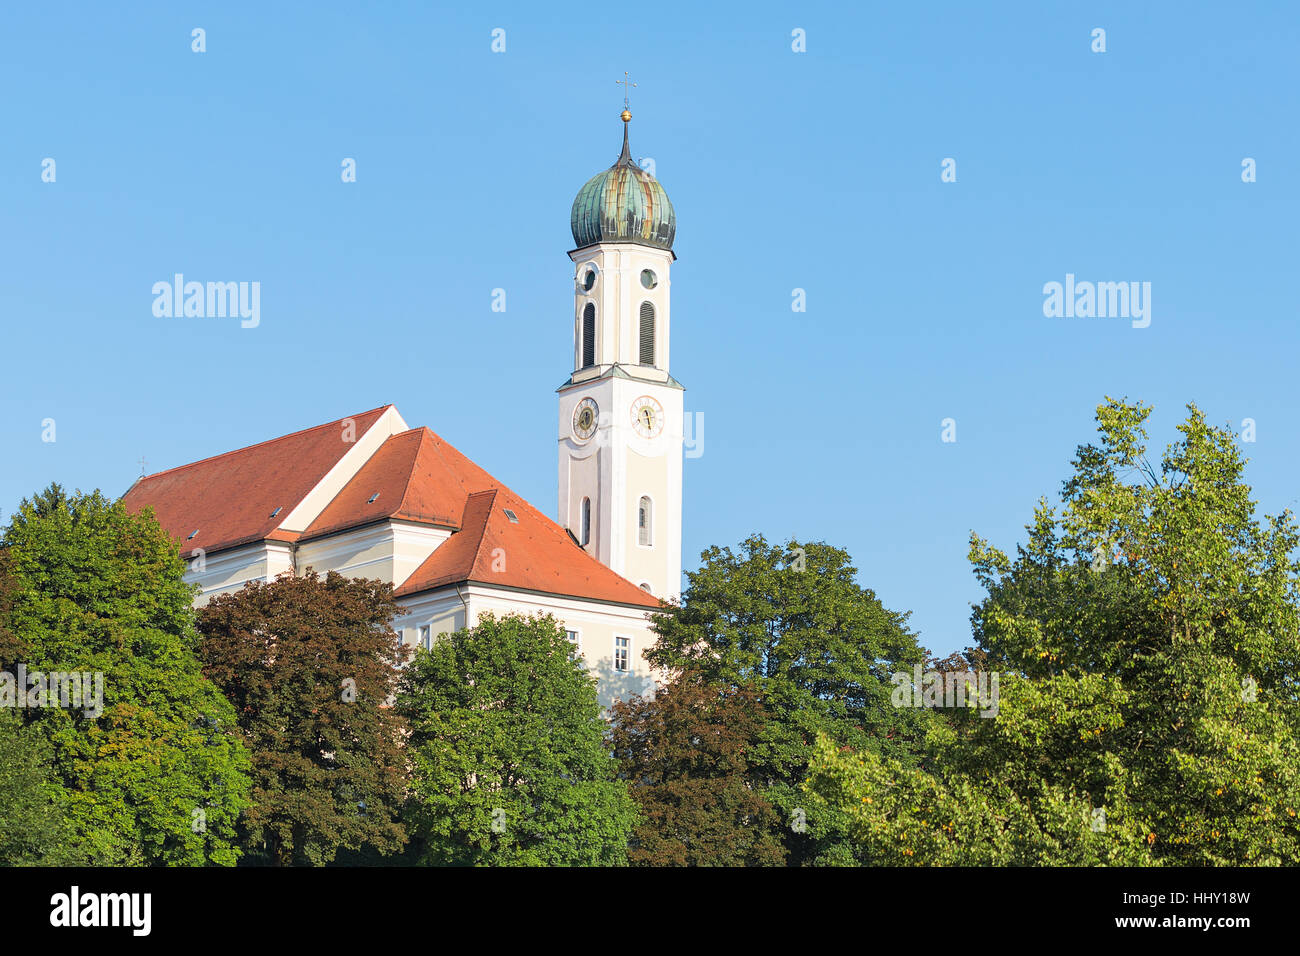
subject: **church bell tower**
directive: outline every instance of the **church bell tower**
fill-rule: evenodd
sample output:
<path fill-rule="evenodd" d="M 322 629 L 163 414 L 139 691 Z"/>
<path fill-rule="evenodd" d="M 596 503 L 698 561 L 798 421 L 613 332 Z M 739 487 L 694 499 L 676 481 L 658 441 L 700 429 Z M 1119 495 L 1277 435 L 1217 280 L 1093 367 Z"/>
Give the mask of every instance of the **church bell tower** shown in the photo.
<path fill-rule="evenodd" d="M 559 390 L 559 520 L 589 553 L 627 579 L 660 598 L 675 598 L 681 590 L 681 534 L 683 387 L 670 375 L 670 274 L 676 214 L 661 184 L 632 160 L 628 137 L 629 111 L 625 101 L 622 151 L 614 165 L 587 181 L 572 205 L 571 226 L 576 247 L 569 254 L 574 266 L 573 372 Z"/>

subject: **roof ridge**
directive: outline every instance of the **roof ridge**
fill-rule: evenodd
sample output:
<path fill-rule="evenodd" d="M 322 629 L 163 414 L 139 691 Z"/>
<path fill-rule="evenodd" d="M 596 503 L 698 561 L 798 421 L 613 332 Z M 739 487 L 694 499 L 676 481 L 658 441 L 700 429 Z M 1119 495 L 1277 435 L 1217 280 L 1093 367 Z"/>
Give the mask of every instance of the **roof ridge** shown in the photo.
<path fill-rule="evenodd" d="M 527 538 L 544 548 L 546 541 L 562 543 L 566 551 L 572 548 L 579 563 L 587 566 L 586 575 L 605 578 L 611 582 L 618 582 L 618 590 L 603 589 L 606 596 L 594 599 L 631 607 L 649 608 L 659 604 L 653 595 L 645 594 L 631 581 L 580 547 L 574 547 L 570 532 L 496 477 L 466 457 L 467 462 L 494 483 L 486 489 L 465 492 L 464 512 L 468 513 L 471 506 L 486 501 L 487 508 L 480 524 L 470 525 L 463 513 L 460 528 L 449 541 L 434 550 L 396 589 L 402 597 L 447 586 L 458 581 L 504 587 L 491 576 L 484 577 L 479 566 L 489 535 L 502 533 L 506 518 L 499 515 L 498 507 L 518 510 L 527 534 Z M 412 583 L 420 572 L 459 534 L 475 534 L 469 553 L 443 569 L 444 581 L 433 583 L 436 579 L 422 581 L 420 587 L 412 590 Z M 523 588 L 582 600 L 594 598 L 580 588 L 567 590 L 561 585 L 539 583 L 538 588 Z M 428 428 L 433 437 L 462 457 L 462 453 Z M 439 457 L 445 462 L 444 449 L 438 448 Z M 644 599 L 633 600 L 633 592 Z"/>
<path fill-rule="evenodd" d="M 162 476 L 202 464 L 216 461 L 243 452 L 270 445 L 314 431 L 338 424 L 349 419 L 361 417 L 379 411 L 383 411 L 395 406 L 390 403 L 363 412 L 346 415 L 338 419 L 305 428 L 271 439 L 244 446 L 168 469 L 137 478 L 136 482 Z"/>
<path fill-rule="evenodd" d="M 425 441 L 424 428 L 414 428 L 398 435 L 390 436 L 390 440 L 401 437 L 412 431 L 416 431 L 420 433 L 411 462 L 411 468 L 407 471 L 406 478 L 401 495 L 395 509 L 390 514 L 390 518 L 407 511 L 406 504 L 419 459 L 420 453 Z"/>
<path fill-rule="evenodd" d="M 495 499 L 498 489 L 493 488 L 478 492 L 470 492 L 467 496 L 465 509 L 467 512 L 470 499 L 484 495 L 488 495 L 492 500 L 489 504 L 482 525 L 482 529 L 475 544 L 472 556 L 468 564 L 467 578 L 474 573 L 482 550 L 489 531 L 493 509 L 495 505 Z M 465 516 L 462 512 L 461 525 L 461 534 L 465 529 Z"/>

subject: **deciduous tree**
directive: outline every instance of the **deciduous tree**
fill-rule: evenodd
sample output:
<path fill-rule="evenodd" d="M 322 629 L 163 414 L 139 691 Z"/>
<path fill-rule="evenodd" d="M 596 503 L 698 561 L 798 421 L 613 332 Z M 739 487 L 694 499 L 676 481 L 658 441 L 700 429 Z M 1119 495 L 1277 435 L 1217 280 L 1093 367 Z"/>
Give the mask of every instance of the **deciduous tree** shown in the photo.
<path fill-rule="evenodd" d="M 132 515 L 97 492 L 69 494 L 53 485 L 19 506 L 3 535 L 14 583 L 9 612 L 11 639 L 0 641 L 0 668 L 14 674 L 21 663 L 29 675 L 76 672 L 102 676 L 103 711 L 92 701 L 79 707 L 49 706 L 23 710 L 28 730 L 48 743 L 56 803 L 65 807 L 75 840 L 87 861 L 98 865 L 234 863 L 238 857 L 234 823 L 247 801 L 249 756 L 236 734 L 232 707 L 202 675 L 196 652 L 191 588 L 175 543 L 150 515 Z"/>
<path fill-rule="evenodd" d="M 842 820 L 828 805 L 811 814 L 800 788 L 819 732 L 840 744 L 887 754 L 907 762 L 921 739 L 928 714 L 916 709 L 893 706 L 891 675 L 922 661 L 925 654 L 906 625 L 907 615 L 887 610 L 872 591 L 858 585 L 848 553 L 820 542 L 774 546 L 757 534 L 743 542 L 738 552 L 716 547 L 704 551 L 702 567 L 689 573 L 680 608 L 654 617 L 658 641 L 645 657 L 669 673 L 690 669 L 711 685 L 736 688 L 752 685 L 768 716 L 755 757 L 764 797 L 776 807 L 780 818 L 778 833 L 786 843 L 791 864 L 857 862 Z"/>
<path fill-rule="evenodd" d="M 420 650 L 403 676 L 397 708 L 410 723 L 409 750 L 414 769 L 409 816 L 422 862 L 437 865 L 611 865 L 625 862 L 628 837 L 636 821 L 636 810 L 605 741 L 605 726 L 593 681 L 580 660 L 574 660 L 562 627 L 552 617 L 483 616 L 474 628 L 439 637 L 430 651 Z"/>
<path fill-rule="evenodd" d="M 694 671 L 683 673 L 653 696 L 638 696 L 614 705 L 610 742 L 643 817 L 631 840 L 629 858 L 634 865 L 701 866 L 777 865 L 785 863 L 786 849 L 779 835 L 782 820 L 763 794 L 764 782 L 758 768 L 758 754 L 765 723 L 765 709 L 753 686 L 734 687 L 712 684 Z"/>
<path fill-rule="evenodd" d="M 204 671 L 234 704 L 239 728 L 253 757 L 252 803 L 241 822 L 250 848 L 264 847 L 274 865 L 321 865 L 331 862 L 340 848 L 370 847 L 384 854 L 398 851 L 407 839 L 397 814 L 405 794 L 405 760 L 400 748 L 405 723 L 389 705 L 406 654 L 390 625 L 398 610 L 389 583 L 311 573 L 246 584 L 241 590 L 216 597 L 198 615 Z"/>
<path fill-rule="evenodd" d="M 1109 399 L 1097 411 L 1099 442 L 1080 447 L 1059 510 L 1041 501 L 1015 560 L 973 535 L 970 558 L 988 595 L 973 613 L 974 634 L 992 665 L 1004 669 L 996 720 L 966 714 L 936 746 L 928 764 L 937 793 L 959 794 L 979 815 L 967 832 L 996 836 L 1018 830 L 1039 834 L 1034 862 L 1148 862 L 1185 865 L 1295 864 L 1300 861 L 1300 705 L 1296 689 L 1300 656 L 1300 569 L 1293 557 L 1300 538 L 1290 512 L 1259 520 L 1243 475 L 1245 464 L 1230 428 L 1212 428 L 1194 405 L 1179 429 L 1181 436 L 1154 465 L 1146 455 L 1148 407 Z M 956 811 L 871 817 L 859 805 L 880 806 L 895 798 L 896 768 L 839 756 L 824 748 L 810 780 L 813 791 L 835 806 L 854 809 L 862 838 L 912 839 L 916 862 L 945 862 L 941 828 Z M 1077 838 L 1085 816 L 1094 820 L 1084 846 Z"/>

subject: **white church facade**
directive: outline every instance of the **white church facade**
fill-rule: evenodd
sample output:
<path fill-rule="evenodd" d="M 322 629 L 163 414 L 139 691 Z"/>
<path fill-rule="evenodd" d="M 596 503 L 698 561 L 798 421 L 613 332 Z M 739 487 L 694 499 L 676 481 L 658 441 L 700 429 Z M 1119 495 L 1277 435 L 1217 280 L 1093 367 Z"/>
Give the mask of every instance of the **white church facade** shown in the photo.
<path fill-rule="evenodd" d="M 625 108 L 623 151 L 614 166 L 590 179 L 573 202 L 574 274 L 573 372 L 558 390 L 558 520 L 553 521 L 427 428 L 411 428 L 392 404 L 138 479 L 122 500 L 132 512 L 149 508 L 177 540 L 201 604 L 246 584 L 315 569 L 390 582 L 403 612 L 393 624 L 406 644 L 429 646 L 439 635 L 474 625 L 482 613 L 549 613 L 559 620 L 599 683 L 602 702 L 652 690 L 655 676 L 642 655 L 654 641 L 648 615 L 680 592 L 683 390 L 669 373 L 670 272 L 676 215 L 661 185 L 630 159 Z"/>

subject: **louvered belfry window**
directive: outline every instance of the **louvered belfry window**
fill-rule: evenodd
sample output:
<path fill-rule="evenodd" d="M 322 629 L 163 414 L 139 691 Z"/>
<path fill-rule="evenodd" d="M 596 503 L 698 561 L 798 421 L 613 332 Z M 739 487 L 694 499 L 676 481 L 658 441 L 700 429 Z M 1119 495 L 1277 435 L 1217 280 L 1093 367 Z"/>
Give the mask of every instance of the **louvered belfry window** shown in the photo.
<path fill-rule="evenodd" d="M 588 303 L 584 309 L 582 321 L 582 367 L 586 368 L 595 365 L 595 359 L 596 312 L 594 304 Z"/>
<path fill-rule="evenodd" d="M 654 306 L 648 300 L 640 305 L 639 360 L 640 365 L 654 366 L 655 362 L 655 313 Z"/>

